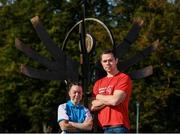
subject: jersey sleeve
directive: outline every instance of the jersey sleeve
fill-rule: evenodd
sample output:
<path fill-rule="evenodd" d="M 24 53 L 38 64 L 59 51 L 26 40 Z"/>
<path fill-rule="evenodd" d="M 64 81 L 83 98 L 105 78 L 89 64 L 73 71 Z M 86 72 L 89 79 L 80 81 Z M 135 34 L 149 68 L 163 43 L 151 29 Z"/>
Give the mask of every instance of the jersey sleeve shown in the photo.
<path fill-rule="evenodd" d="M 58 110 L 58 117 L 57 122 L 59 122 L 63 120 L 69 120 L 69 118 L 66 112 L 66 103 L 59 105 Z"/>
<path fill-rule="evenodd" d="M 92 119 L 92 116 L 90 112 L 87 108 L 84 107 L 85 113 L 85 120 Z"/>
<path fill-rule="evenodd" d="M 126 90 L 129 90 L 131 88 L 132 84 L 130 77 L 128 75 L 124 75 L 123 77 L 118 80 L 117 84 L 115 89 L 118 90 L 116 89 L 121 90 L 122 90 L 126 92 L 128 91 Z"/>
<path fill-rule="evenodd" d="M 95 97 L 98 93 L 99 80 L 97 81 L 96 81 L 93 87 L 92 97 Z"/>

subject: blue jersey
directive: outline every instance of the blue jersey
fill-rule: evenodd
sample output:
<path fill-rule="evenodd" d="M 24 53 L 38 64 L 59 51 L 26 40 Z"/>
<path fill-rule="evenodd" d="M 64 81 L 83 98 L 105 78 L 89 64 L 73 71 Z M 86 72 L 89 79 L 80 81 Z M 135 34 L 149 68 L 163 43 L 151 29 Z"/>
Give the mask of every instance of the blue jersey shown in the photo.
<path fill-rule="evenodd" d="M 87 119 L 93 118 L 92 117 L 89 110 L 82 105 L 81 104 L 75 105 L 69 100 L 68 102 L 63 104 L 59 105 L 58 110 L 58 117 L 57 121 L 59 122 L 63 120 L 67 120 L 73 122 L 82 123 Z"/>

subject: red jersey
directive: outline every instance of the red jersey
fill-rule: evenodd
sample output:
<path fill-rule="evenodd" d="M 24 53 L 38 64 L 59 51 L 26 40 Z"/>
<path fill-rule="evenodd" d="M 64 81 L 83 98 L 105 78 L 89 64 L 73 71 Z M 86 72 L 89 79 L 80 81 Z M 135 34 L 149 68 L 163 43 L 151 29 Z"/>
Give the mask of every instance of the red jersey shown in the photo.
<path fill-rule="evenodd" d="M 112 77 L 105 77 L 97 81 L 96 82 L 93 88 L 93 97 L 94 97 L 98 94 L 109 95 L 113 95 L 114 91 L 117 90 L 122 90 L 126 92 L 126 97 L 124 101 L 118 105 L 114 106 L 106 106 L 98 112 L 98 119 L 101 127 L 109 125 L 123 125 L 129 129 L 130 127 L 130 123 L 128 113 L 128 106 L 130 98 L 132 88 L 132 84 L 131 80 L 129 76 L 123 73 L 119 73 Z"/>

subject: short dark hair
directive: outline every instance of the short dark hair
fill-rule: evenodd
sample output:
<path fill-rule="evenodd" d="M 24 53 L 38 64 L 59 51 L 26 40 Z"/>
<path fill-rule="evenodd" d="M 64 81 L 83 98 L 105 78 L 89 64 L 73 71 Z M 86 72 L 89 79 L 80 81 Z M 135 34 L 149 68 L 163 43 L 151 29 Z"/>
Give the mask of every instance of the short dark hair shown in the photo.
<path fill-rule="evenodd" d="M 117 58 L 115 53 L 114 50 L 110 49 L 106 49 L 108 50 L 104 50 L 101 54 L 100 57 L 100 61 L 102 59 L 102 55 L 105 54 L 112 54 L 115 58 L 116 59 Z"/>
<path fill-rule="evenodd" d="M 82 88 L 82 83 L 80 82 L 72 82 L 68 84 L 68 90 L 70 90 L 73 85 L 81 86 Z"/>

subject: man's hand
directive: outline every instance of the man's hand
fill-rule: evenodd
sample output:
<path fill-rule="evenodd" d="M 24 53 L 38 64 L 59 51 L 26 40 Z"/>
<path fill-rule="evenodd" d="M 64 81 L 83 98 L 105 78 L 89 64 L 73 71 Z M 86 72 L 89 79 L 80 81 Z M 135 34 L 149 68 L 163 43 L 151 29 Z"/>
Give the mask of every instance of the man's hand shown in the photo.
<path fill-rule="evenodd" d="M 69 123 L 70 125 L 77 129 L 81 131 L 88 131 L 92 130 L 93 123 L 92 119 L 88 119 L 86 120 L 82 123 L 70 122 Z"/>
<path fill-rule="evenodd" d="M 110 106 L 109 105 L 111 106 L 115 106 L 119 104 L 124 101 L 124 100 L 126 96 L 126 92 L 122 90 L 115 90 L 113 94 L 114 95 L 102 95 L 100 94 L 96 95 L 96 100 L 99 100 L 102 104 Z"/>
<path fill-rule="evenodd" d="M 65 120 L 61 120 L 63 121 L 59 122 L 59 125 L 62 131 L 73 132 L 78 132 L 79 130 L 71 125 L 69 121 Z"/>
<path fill-rule="evenodd" d="M 98 100 L 93 100 L 91 103 L 90 111 L 91 110 L 92 111 L 96 111 L 101 109 L 105 107 L 105 105 L 102 101 Z"/>
<path fill-rule="evenodd" d="M 62 131 L 73 132 L 85 131 L 89 131 L 92 130 L 93 122 L 92 118 L 86 120 L 82 123 L 70 122 L 71 121 L 64 120 L 59 123 L 60 127 Z"/>

